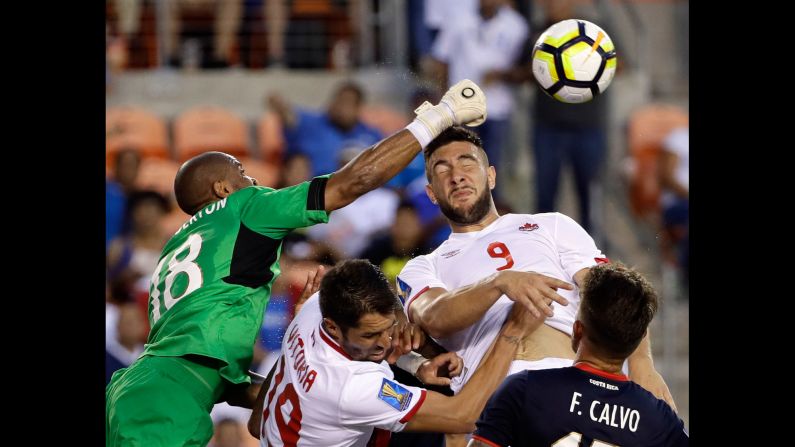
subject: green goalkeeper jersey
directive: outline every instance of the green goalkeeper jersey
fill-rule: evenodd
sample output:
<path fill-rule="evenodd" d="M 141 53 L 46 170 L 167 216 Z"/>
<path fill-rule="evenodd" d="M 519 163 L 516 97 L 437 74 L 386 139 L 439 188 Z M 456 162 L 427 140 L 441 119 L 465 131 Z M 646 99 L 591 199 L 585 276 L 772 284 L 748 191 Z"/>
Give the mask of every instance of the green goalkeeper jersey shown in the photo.
<path fill-rule="evenodd" d="M 247 187 L 201 209 L 186 222 L 165 245 L 151 281 L 148 311 L 151 329 L 143 355 L 176 356 L 195 354 L 214 358 L 224 362 L 219 374 L 234 384 L 248 381 L 247 370 L 252 358 L 253 346 L 260 329 L 273 282 L 280 272 L 278 261 L 283 238 L 293 229 L 328 222 L 328 214 L 324 209 L 324 192 L 328 174 L 295 186 L 277 190 L 259 186 Z"/>

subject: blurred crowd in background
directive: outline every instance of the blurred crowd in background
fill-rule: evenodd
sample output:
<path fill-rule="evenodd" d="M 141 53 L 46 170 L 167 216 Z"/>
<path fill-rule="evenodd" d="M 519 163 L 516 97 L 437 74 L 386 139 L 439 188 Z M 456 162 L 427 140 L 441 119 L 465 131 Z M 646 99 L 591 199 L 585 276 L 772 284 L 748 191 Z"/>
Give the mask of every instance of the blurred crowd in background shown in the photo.
<path fill-rule="evenodd" d="M 663 310 L 654 325 L 655 354 L 686 424 L 688 420 L 687 333 L 689 130 L 687 72 L 688 1 L 658 0 L 615 2 L 592 0 L 106 0 L 106 245 L 106 379 L 140 355 L 148 332 L 147 309 L 149 282 L 164 244 L 188 218 L 175 204 L 172 180 L 181 163 L 202 151 L 219 150 L 235 155 L 259 184 L 280 189 L 338 169 L 367 147 L 404 127 L 423 101 L 436 102 L 448 86 L 466 77 L 483 86 L 488 102 L 488 121 L 476 129 L 499 176 L 494 196 L 500 213 L 565 212 L 586 228 L 606 254 L 640 269 L 652 279 L 664 298 Z M 350 258 L 364 258 L 381 267 L 391 283 L 409 258 L 432 251 L 450 234 L 438 207 L 426 197 L 424 159 L 419 155 L 403 172 L 387 184 L 331 215 L 330 223 L 291 233 L 283 243 L 280 277 L 275 281 L 251 368 L 265 375 L 278 355 L 284 330 L 292 317 L 294 302 L 311 267 Z M 604 28 L 618 47 L 619 67 L 611 88 L 591 102 L 577 105 L 562 104 L 540 92 L 532 79 L 530 58 L 534 41 L 551 24 L 567 18 L 586 18 Z M 246 410 L 216 405 L 214 446 L 258 445 L 245 431 Z"/>

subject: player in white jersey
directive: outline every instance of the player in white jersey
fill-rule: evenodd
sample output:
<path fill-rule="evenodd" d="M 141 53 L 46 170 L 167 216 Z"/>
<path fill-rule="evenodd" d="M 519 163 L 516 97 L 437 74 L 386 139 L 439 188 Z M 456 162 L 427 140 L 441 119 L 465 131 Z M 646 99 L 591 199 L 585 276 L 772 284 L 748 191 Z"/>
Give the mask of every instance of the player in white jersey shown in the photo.
<path fill-rule="evenodd" d="M 339 264 L 322 279 L 319 293 L 308 299 L 287 329 L 282 345 L 282 355 L 267 385 L 262 388 L 252 417 L 261 418 L 259 429 L 262 446 L 387 446 L 390 432 L 403 430 L 466 433 L 474 429 L 474 423 L 488 398 L 505 375 L 518 347 L 520 339 L 543 324 L 521 305 L 510 314 L 484 364 L 470 379 L 470 384 L 453 397 L 396 382 L 386 360 L 392 348 L 392 335 L 397 324 L 396 312 L 401 309 L 382 272 L 365 260 L 349 260 Z"/>
<path fill-rule="evenodd" d="M 534 215 L 508 214 L 500 217 L 482 230 L 475 232 L 455 233 L 431 254 L 414 258 L 398 276 L 399 287 L 410 295 L 406 304 L 410 321 L 416 322 L 418 299 L 433 288 L 456 290 L 491 277 L 500 271 L 537 272 L 553 278 L 571 278 L 576 272 L 596 264 L 596 259 L 605 259 L 588 235 L 571 219 L 557 212 Z M 432 323 L 426 329 L 446 349 L 457 352 L 464 360 L 464 373 L 452 381 L 451 387 L 455 391 L 461 388 L 490 345 L 513 302 L 509 297 L 495 294 L 498 298 L 485 311 L 482 316 L 467 328 L 456 332 L 440 330 Z M 570 336 L 579 299 L 575 291 L 561 289 L 557 292 L 570 303 L 565 306 L 552 304 L 553 315 L 545 320 L 546 325 Z M 551 366 L 571 366 L 566 354 L 570 347 L 566 347 L 560 362 L 546 361 Z M 518 359 L 511 368 L 519 370 L 529 362 Z M 533 243 L 534 250 L 516 249 Z M 579 252 L 573 248 L 578 244 L 588 248 Z M 560 262 L 549 262 L 560 257 Z M 559 256 L 562 251 L 566 256 Z"/>
<path fill-rule="evenodd" d="M 571 346 L 571 331 L 579 301 L 577 285 L 583 284 L 590 267 L 608 260 L 598 249 L 592 239 L 575 221 L 559 213 L 498 215 L 490 193 L 497 179 L 494 167 L 490 167 L 479 136 L 462 127 L 454 126 L 443 132 L 427 146 L 425 153 L 428 196 L 442 209 L 452 229 L 452 235 L 431 254 L 417 257 L 408 262 L 397 278 L 397 287 L 410 321 L 416 323 L 448 350 L 457 352 L 464 360 L 464 371 L 450 385 L 455 392 L 469 380 L 473 366 L 478 364 L 505 317 L 512 301 L 523 303 L 534 312 L 544 312 L 548 317 L 545 323 L 525 340 L 510 373 L 526 369 L 541 369 L 571 366 L 574 355 Z M 628 360 L 629 374 L 632 380 L 673 406 L 673 400 L 666 384 L 654 368 L 647 335 Z M 550 307 L 543 304 L 543 298 L 554 300 Z"/>

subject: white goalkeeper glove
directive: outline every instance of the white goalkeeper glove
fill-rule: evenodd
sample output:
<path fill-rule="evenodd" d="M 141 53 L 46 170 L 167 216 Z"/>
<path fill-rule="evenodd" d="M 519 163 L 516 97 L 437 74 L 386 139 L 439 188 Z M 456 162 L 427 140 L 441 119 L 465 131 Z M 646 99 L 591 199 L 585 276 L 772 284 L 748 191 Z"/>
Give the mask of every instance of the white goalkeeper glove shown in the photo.
<path fill-rule="evenodd" d="M 438 105 L 432 105 L 426 101 L 415 110 L 417 117 L 407 128 L 417 139 L 423 148 L 441 133 L 449 127 L 456 124 L 461 124 L 471 126 L 477 126 L 485 122 L 487 116 L 486 109 L 486 97 L 480 87 L 471 80 L 465 79 L 452 86 L 445 94 Z"/>

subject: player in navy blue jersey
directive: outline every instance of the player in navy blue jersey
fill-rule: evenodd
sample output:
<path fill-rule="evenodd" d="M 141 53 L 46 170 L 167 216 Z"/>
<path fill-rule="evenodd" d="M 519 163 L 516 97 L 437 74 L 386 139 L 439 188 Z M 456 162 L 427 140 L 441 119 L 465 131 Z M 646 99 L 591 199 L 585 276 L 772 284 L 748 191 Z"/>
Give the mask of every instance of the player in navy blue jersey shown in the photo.
<path fill-rule="evenodd" d="M 477 429 L 468 447 L 505 446 L 519 447 L 534 446 L 548 447 L 689 446 L 689 436 L 682 421 L 669 405 L 627 378 L 620 370 L 627 356 L 633 352 L 646 333 L 658 306 L 657 297 L 649 282 L 638 273 L 620 264 L 602 264 L 591 268 L 591 273 L 581 290 L 581 304 L 573 326 L 572 347 L 576 353 L 575 364 L 571 367 L 541 370 L 527 370 L 509 376 L 490 399 L 477 424 Z"/>

